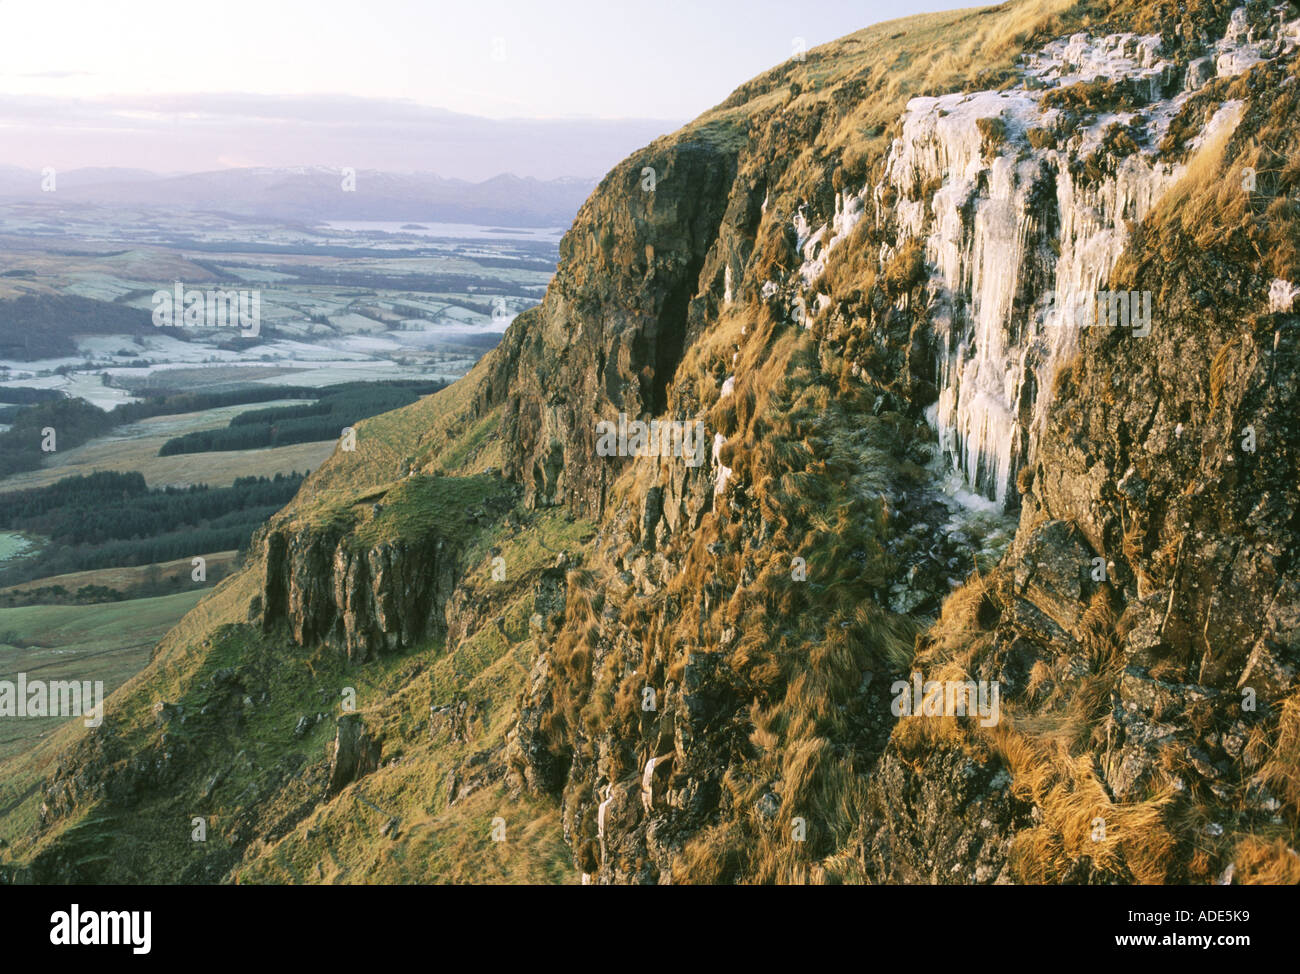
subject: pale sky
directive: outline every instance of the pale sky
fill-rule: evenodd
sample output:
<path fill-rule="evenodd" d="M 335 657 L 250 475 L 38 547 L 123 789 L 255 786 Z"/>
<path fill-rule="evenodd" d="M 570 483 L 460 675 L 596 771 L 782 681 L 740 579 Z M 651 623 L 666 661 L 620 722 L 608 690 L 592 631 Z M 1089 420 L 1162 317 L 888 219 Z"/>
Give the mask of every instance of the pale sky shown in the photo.
<path fill-rule="evenodd" d="M 408 108 L 433 108 L 496 119 L 654 119 L 667 132 L 724 99 L 735 87 L 790 56 L 799 38 L 810 48 L 881 20 L 960 5 L 947 0 L 676 0 L 464 0 L 457 2 L 402 0 L 212 0 L 0 0 L 0 164 L 33 165 L 41 145 L 21 150 L 15 143 L 41 139 L 30 118 L 53 105 L 64 126 L 73 107 L 91 157 L 72 161 L 67 129 L 45 152 L 65 165 L 146 165 L 148 154 L 98 142 L 100 132 L 168 111 L 177 122 L 202 123 L 204 115 L 187 95 L 254 95 L 327 105 L 331 96 L 403 103 Z M 256 148 L 214 164 L 273 164 Z M 155 153 L 155 168 L 189 168 L 193 158 L 170 163 L 165 150 Z M 17 106 L 25 120 L 5 116 L 4 101 Z M 313 124 L 330 125 L 327 108 Z"/>

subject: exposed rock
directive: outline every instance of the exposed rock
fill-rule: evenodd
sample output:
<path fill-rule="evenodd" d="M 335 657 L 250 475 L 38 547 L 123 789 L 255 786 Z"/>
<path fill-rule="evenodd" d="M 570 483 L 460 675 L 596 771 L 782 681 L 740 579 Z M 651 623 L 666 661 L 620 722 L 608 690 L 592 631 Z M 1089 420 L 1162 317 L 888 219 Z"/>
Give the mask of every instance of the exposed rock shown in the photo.
<path fill-rule="evenodd" d="M 377 769 L 380 763 L 381 745 L 370 736 L 361 714 L 345 713 L 338 718 L 336 736 L 331 753 L 328 776 L 327 792 L 332 795 L 354 781 Z"/>
<path fill-rule="evenodd" d="M 364 661 L 386 651 L 409 647 L 421 639 L 446 635 L 445 607 L 455 587 L 458 554 L 451 543 L 436 536 L 387 542 L 368 549 L 356 549 L 349 536 L 336 530 L 302 527 L 287 534 L 278 529 L 270 532 L 263 541 L 266 563 L 262 623 L 268 629 L 282 621 L 287 622 L 296 642 L 304 645 L 323 640 L 338 646 L 354 661 Z"/>
<path fill-rule="evenodd" d="M 927 754 L 902 757 L 891 749 L 883 756 L 872 778 L 870 796 L 873 822 L 865 859 L 872 874 L 887 882 L 951 884 L 1007 882 L 1012 878 L 1006 864 L 1015 831 L 1032 825 L 1029 806 L 1008 794 L 1012 778 L 1007 771 L 975 762 L 958 751 L 938 748 Z"/>

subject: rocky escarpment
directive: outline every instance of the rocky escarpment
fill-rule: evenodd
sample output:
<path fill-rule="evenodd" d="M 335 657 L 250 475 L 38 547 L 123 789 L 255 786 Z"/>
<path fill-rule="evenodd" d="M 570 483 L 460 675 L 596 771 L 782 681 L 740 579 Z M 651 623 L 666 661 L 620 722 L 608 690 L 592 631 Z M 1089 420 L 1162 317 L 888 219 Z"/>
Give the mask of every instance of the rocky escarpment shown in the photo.
<path fill-rule="evenodd" d="M 261 555 L 261 593 L 250 607 L 250 615 L 267 633 L 284 624 L 298 646 L 326 643 L 343 651 L 352 662 L 363 662 L 385 652 L 396 652 L 448 634 L 447 610 L 463 572 L 464 545 L 469 532 L 502 516 L 514 502 L 513 490 L 494 476 L 463 479 L 408 474 L 397 485 L 310 517 L 282 517 L 263 530 L 255 541 Z"/>
<path fill-rule="evenodd" d="M 1264 200 L 1241 194 L 1240 171 L 1260 169 L 1253 145 L 1267 143 L 1274 170 L 1293 143 L 1296 30 L 1286 13 L 1223 8 L 1214 12 L 1125 11 L 1105 28 L 1050 36 L 996 76 L 1001 89 L 916 98 L 898 113 L 892 143 L 833 151 L 826 136 L 858 108 L 851 96 L 798 111 L 798 88 L 770 117 L 753 116 L 722 225 L 693 300 L 707 322 L 670 377 L 666 415 L 708 418 L 715 449 L 706 470 L 638 460 L 581 505 L 607 511 L 592 577 L 570 579 L 570 607 L 521 701 L 519 782 L 553 789 L 560 755 L 566 834 L 581 870 L 603 881 L 826 877 L 948 882 L 1213 879 L 1258 836 L 1290 837 L 1284 770 L 1264 767 L 1263 741 L 1289 738 L 1285 716 L 1294 687 L 1294 446 L 1282 420 L 1294 397 L 1290 310 L 1273 298 L 1298 275 L 1290 168 Z M 992 731 L 963 722 L 896 721 L 884 688 L 915 670 L 1002 686 L 1003 713 Z M 553 423 L 547 484 L 593 468 L 593 408 L 581 422 Z M 904 619 L 972 566 L 982 570 L 909 653 Z M 804 504 L 870 494 L 869 528 L 807 518 Z M 799 166 L 772 151 L 813 117 Z M 1112 293 L 1138 294 L 1137 311 L 1105 327 Z M 626 188 L 607 183 L 601 213 L 627 205 Z M 857 812 L 828 822 L 829 793 Z M 809 555 L 819 550 L 848 560 L 843 574 Z M 831 594 L 842 584 L 860 600 L 851 614 Z M 816 494 L 825 473 L 849 490 Z M 544 774 L 526 756 L 546 755 Z"/>
<path fill-rule="evenodd" d="M 446 633 L 445 607 L 454 590 L 458 574 L 456 544 L 440 536 L 389 541 L 367 548 L 358 547 L 348 532 L 329 528 L 322 530 L 305 526 L 287 530 L 273 528 L 263 540 L 266 567 L 260 621 L 266 629 L 285 623 L 300 646 L 325 641 L 337 646 L 352 660 L 362 662 L 382 652 L 407 648 L 426 638 L 439 638 Z"/>
<path fill-rule="evenodd" d="M 698 337 L 716 309 L 725 272 L 720 255 L 719 238 L 751 231 L 758 215 L 754 184 L 736 184 L 738 133 L 723 125 L 655 143 L 614 168 L 581 211 L 561 247 L 561 264 L 541 309 L 506 344 L 518 362 L 511 378 L 503 426 L 509 448 L 506 472 L 523 483 L 530 500 L 542 505 L 564 503 L 579 514 L 600 513 L 618 462 L 597 455 L 595 420 L 646 419 L 669 412 L 668 388 L 687 345 Z"/>

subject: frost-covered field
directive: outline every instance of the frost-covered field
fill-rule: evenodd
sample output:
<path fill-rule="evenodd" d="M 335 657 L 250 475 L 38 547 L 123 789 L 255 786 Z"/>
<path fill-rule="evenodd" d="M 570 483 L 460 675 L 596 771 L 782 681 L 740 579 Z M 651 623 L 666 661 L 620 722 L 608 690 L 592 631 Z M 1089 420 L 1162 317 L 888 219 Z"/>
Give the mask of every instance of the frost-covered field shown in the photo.
<path fill-rule="evenodd" d="M 551 276 L 562 230 L 441 224 L 361 223 L 304 228 L 245 223 L 217 215 L 170 214 L 106 208 L 62 209 L 55 205 L 7 204 L 0 207 L 0 262 L 19 273 L 0 279 L 0 302 L 24 296 L 74 296 L 154 312 L 154 292 L 173 289 L 177 281 L 194 290 L 256 290 L 259 297 L 259 334 L 243 338 L 232 329 L 158 327 L 140 333 L 75 336 L 75 353 L 31 361 L 0 357 L 0 405 L 7 386 L 52 388 L 107 409 L 167 385 L 169 372 L 183 369 L 185 391 L 230 383 L 233 368 L 243 381 L 318 386 L 347 381 L 425 377 L 454 379 L 464 374 L 519 313 L 538 302 Z"/>
<path fill-rule="evenodd" d="M 21 555 L 31 548 L 31 542 L 22 535 L 11 532 L 0 532 L 0 563 Z"/>

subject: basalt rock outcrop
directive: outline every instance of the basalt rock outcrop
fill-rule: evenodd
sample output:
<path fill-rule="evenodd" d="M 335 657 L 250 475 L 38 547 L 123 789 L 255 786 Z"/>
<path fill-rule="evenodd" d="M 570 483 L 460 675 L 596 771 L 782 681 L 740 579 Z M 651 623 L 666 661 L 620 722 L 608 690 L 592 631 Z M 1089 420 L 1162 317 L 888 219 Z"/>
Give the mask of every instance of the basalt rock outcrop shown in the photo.
<path fill-rule="evenodd" d="M 383 652 L 409 647 L 424 639 L 442 637 L 446 632 L 445 608 L 455 588 L 458 568 L 455 544 L 439 536 L 396 540 L 369 547 L 359 547 L 345 530 L 308 527 L 270 530 L 263 539 L 265 567 L 261 622 L 266 629 L 284 622 L 300 646 L 324 640 L 339 647 L 353 661 L 363 661 Z"/>
<path fill-rule="evenodd" d="M 720 288 L 724 272 L 717 254 L 722 227 L 751 232 L 758 213 L 752 186 L 736 184 L 736 147 L 726 133 L 701 132 L 658 142 L 615 167 L 581 211 L 561 247 L 561 264 L 542 307 L 506 346 L 520 346 L 508 393 L 503 427 L 509 446 L 506 473 L 524 484 L 528 498 L 536 504 L 565 504 L 578 513 L 601 513 L 615 463 L 596 454 L 595 419 L 660 417 L 669 409 L 668 388 L 686 347 L 700 335 L 716 305 L 712 287 L 701 288 L 702 280 L 714 279 Z"/>

